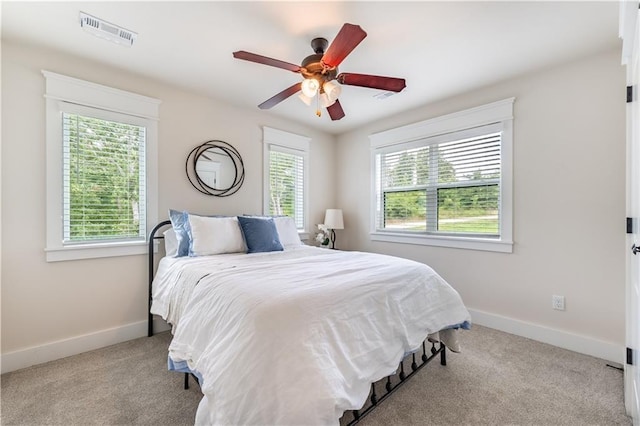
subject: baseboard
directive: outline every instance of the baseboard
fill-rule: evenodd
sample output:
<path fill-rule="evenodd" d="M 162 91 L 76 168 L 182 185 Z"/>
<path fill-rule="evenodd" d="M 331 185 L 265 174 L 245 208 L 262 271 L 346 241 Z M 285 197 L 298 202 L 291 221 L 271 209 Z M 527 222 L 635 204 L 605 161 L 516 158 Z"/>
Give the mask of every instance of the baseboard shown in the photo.
<path fill-rule="evenodd" d="M 1 372 L 5 373 L 108 346 L 147 335 L 147 321 L 142 321 L 93 333 L 1 355 Z M 585 336 L 571 333 L 469 308 L 473 323 L 531 339 L 606 360 L 622 364 L 624 363 L 624 347 L 619 345 Z M 169 330 L 169 326 L 162 319 L 154 318 L 154 331 L 159 332 Z"/>
<path fill-rule="evenodd" d="M 1 355 L 1 373 L 9 372 L 35 365 L 93 350 L 145 336 L 147 335 L 147 320 L 110 329 L 102 330 L 98 332 L 62 340 Z M 159 332 L 169 330 L 169 326 L 161 318 L 154 318 L 154 332 Z"/>
<path fill-rule="evenodd" d="M 625 350 L 623 346 L 581 335 L 571 333 L 490 313 L 469 309 L 472 319 L 472 323 L 502 331 L 573 351 L 621 364 L 624 364 L 624 358 Z"/>

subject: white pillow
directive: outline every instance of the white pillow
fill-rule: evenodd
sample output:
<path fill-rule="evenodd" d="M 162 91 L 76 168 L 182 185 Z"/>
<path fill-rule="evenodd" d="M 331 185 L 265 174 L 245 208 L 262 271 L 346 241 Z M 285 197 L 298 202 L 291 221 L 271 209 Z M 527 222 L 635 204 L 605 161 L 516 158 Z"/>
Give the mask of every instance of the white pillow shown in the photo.
<path fill-rule="evenodd" d="M 173 228 L 170 228 L 163 232 L 164 239 L 165 251 L 165 256 L 172 257 L 176 256 L 178 248 L 178 242 L 176 234 Z"/>
<path fill-rule="evenodd" d="M 290 217 L 286 216 L 279 216 L 273 218 L 275 223 L 278 234 L 279 239 L 284 249 L 302 245 L 294 219 Z"/>
<path fill-rule="evenodd" d="M 189 256 L 199 256 L 243 252 L 247 251 L 240 227 L 237 217 L 207 217 L 203 216 L 189 215 L 189 221 L 191 236 L 189 251 Z"/>

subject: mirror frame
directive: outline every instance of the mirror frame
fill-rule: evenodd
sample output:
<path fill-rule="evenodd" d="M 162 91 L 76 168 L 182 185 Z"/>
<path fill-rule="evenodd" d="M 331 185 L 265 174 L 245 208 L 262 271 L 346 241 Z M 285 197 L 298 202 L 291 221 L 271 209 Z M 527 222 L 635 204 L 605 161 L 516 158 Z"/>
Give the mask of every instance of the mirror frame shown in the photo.
<path fill-rule="evenodd" d="M 220 140 L 209 140 L 191 150 L 187 157 L 185 166 L 187 177 L 192 186 L 200 192 L 206 195 L 221 197 L 229 196 L 237 192 L 242 185 L 245 177 L 244 164 L 242 158 L 237 150 L 228 143 Z M 232 185 L 227 188 L 213 188 L 205 183 L 203 179 L 197 174 L 196 165 L 200 157 L 207 151 L 216 147 L 229 157 L 234 165 L 235 175 Z"/>

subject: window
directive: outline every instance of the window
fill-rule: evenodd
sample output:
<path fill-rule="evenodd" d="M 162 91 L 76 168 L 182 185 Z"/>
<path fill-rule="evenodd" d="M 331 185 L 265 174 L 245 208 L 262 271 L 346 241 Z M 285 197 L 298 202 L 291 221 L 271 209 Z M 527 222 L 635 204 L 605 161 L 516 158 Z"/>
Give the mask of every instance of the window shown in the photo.
<path fill-rule="evenodd" d="M 511 191 L 512 99 L 499 102 L 370 136 L 374 174 L 372 214 L 373 218 L 372 239 L 376 240 L 508 252 L 512 250 L 511 231 Z"/>
<path fill-rule="evenodd" d="M 53 261 L 138 254 L 146 253 L 146 236 L 150 227 L 157 221 L 156 202 L 156 171 L 157 100 L 44 71 L 47 87 L 47 261 Z"/>
<path fill-rule="evenodd" d="M 146 204 L 145 200 L 146 178 L 144 171 L 145 165 L 145 127 L 71 113 L 62 112 L 63 142 L 63 194 L 64 199 L 63 218 L 63 244 L 122 240 L 144 241 L 146 233 Z"/>
<path fill-rule="evenodd" d="M 294 218 L 299 232 L 305 232 L 307 225 L 308 164 L 309 138 L 278 130 L 264 127 L 264 168 L 265 172 L 264 181 L 265 185 L 264 192 L 264 213 L 270 215 L 286 215 Z"/>

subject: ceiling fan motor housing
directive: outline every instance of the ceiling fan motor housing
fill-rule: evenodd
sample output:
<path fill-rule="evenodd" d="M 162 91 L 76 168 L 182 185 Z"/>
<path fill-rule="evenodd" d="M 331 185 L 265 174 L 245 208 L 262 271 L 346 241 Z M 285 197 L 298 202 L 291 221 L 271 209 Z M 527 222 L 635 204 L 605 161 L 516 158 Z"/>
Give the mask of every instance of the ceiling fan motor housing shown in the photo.
<path fill-rule="evenodd" d="M 314 38 L 311 42 L 311 46 L 315 53 L 315 54 L 307 56 L 301 63 L 301 74 L 306 78 L 316 78 L 320 83 L 336 79 L 338 72 L 338 68 L 330 69 L 323 65 L 321 60 L 328 45 L 327 39 L 323 38 Z"/>
<path fill-rule="evenodd" d="M 324 54 L 328 46 L 328 40 L 324 38 L 320 37 L 316 38 L 314 38 L 311 42 L 311 46 L 313 50 L 316 54 Z"/>

